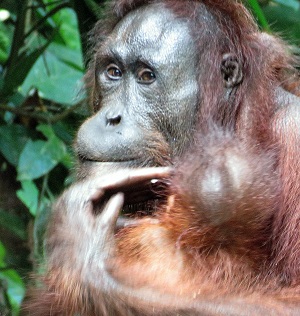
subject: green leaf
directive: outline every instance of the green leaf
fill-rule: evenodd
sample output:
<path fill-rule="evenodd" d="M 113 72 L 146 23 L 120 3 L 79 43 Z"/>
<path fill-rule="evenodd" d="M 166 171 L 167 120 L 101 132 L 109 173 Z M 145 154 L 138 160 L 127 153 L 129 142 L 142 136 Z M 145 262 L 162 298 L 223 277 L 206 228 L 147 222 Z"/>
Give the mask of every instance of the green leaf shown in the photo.
<path fill-rule="evenodd" d="M 15 166 L 17 166 L 20 155 L 28 139 L 27 135 L 27 131 L 24 127 L 20 125 L 13 124 L 11 125 L 4 125 L 0 126 L 0 151 L 5 158 L 6 158 L 8 162 Z"/>
<path fill-rule="evenodd" d="M 25 286 L 21 278 L 18 273 L 14 270 L 10 269 L 11 270 L 6 270 L 2 272 L 0 272 L 0 279 L 4 280 L 7 284 L 7 293 L 12 309 L 14 315 L 16 315 L 20 307 L 20 305 L 24 297 L 25 293 Z"/>
<path fill-rule="evenodd" d="M 4 259 L 6 254 L 6 250 L 4 246 L 1 242 L 0 240 L 0 266 L 1 268 L 5 266 L 5 264 Z"/>
<path fill-rule="evenodd" d="M 76 122 L 75 123 L 73 118 L 71 121 L 71 125 L 70 123 L 69 125 L 67 120 L 61 121 L 59 121 L 54 124 L 53 125 L 53 130 L 54 130 L 56 135 L 61 139 L 68 145 L 70 146 L 73 142 L 74 138 L 74 128 L 77 130 L 76 126 L 79 124 Z"/>
<path fill-rule="evenodd" d="M 8 35 L 7 29 L 3 23 L 4 22 L 0 21 L 0 64 L 2 64 L 7 60 L 8 56 L 8 50 L 10 42 Z"/>
<path fill-rule="evenodd" d="M 300 9 L 296 10 L 288 6 L 276 4 L 277 5 L 268 5 L 262 8 L 269 22 L 272 26 L 272 30 L 276 32 L 280 32 L 280 36 L 296 44 L 300 44 Z"/>
<path fill-rule="evenodd" d="M 276 0 L 273 2 L 277 3 L 281 4 L 281 5 L 289 7 L 296 11 L 300 9 L 300 4 L 299 0 Z"/>
<path fill-rule="evenodd" d="M 29 210 L 32 215 L 36 216 L 38 206 L 39 198 L 39 191 L 37 187 L 33 181 L 25 180 L 21 182 L 22 189 L 18 190 L 16 193 L 18 197 L 26 206 Z"/>
<path fill-rule="evenodd" d="M 19 163 L 18 168 L 18 180 L 29 180 L 33 179 L 38 178 L 48 172 L 55 166 L 56 162 L 52 160 L 52 158 L 47 151 L 47 141 L 39 141 L 41 140 L 35 141 L 29 140 L 26 145 L 22 153 L 21 154 Z"/>
<path fill-rule="evenodd" d="M 51 44 L 42 57 L 39 58 L 32 68 L 23 84 L 20 88 L 20 92 L 26 95 L 32 88 L 36 88 L 38 90 L 41 97 L 58 103 L 71 105 L 77 103 L 78 89 L 82 86 L 83 72 L 82 70 L 77 70 L 83 68 L 81 62 L 79 66 L 74 66 L 81 58 L 81 52 L 75 53 L 59 44 Z M 71 61 L 73 58 L 73 64 Z"/>
<path fill-rule="evenodd" d="M 52 43 L 49 47 L 48 51 L 50 52 L 57 57 L 57 59 L 69 66 L 82 73 L 84 72 L 84 68 L 81 50 L 76 50 L 60 44 L 54 43 Z"/>
<path fill-rule="evenodd" d="M 41 132 L 42 132 L 45 137 L 49 140 L 51 140 L 51 139 L 56 137 L 56 136 L 51 126 L 49 125 L 43 124 L 39 124 L 41 125 L 38 125 L 36 129 Z"/>
<path fill-rule="evenodd" d="M 20 86 L 27 76 L 29 72 L 37 60 L 42 54 L 50 43 L 49 40 L 47 43 L 32 52 L 28 53 L 27 51 L 19 56 L 18 62 L 8 69 L 7 74 L 4 79 L 3 87 L 1 93 L 4 96 L 8 95 L 13 92 L 16 88 Z"/>
<path fill-rule="evenodd" d="M 64 8 L 51 17 L 55 21 L 56 25 L 59 25 L 59 32 L 63 40 L 66 45 L 66 47 L 79 51 L 81 50 L 81 45 L 80 36 L 78 30 L 77 16 L 73 9 L 69 8 Z"/>
<path fill-rule="evenodd" d="M 37 130 L 43 133 L 46 138 L 48 138 L 49 150 L 51 153 L 52 157 L 58 161 L 60 163 L 67 153 L 67 150 L 65 145 L 64 142 L 59 139 L 56 135 L 51 125 L 41 124 L 37 126 Z"/>
<path fill-rule="evenodd" d="M 19 216 L 12 214 L 2 210 L 0 210 L 0 219 L 1 217 L 0 226 L 1 226 L 6 229 L 13 233 L 20 238 L 20 239 L 25 240 L 27 239 L 27 235 L 26 226 L 25 224 Z"/>
<path fill-rule="evenodd" d="M 25 286 L 22 280 L 22 279 L 16 271 L 12 269 L 8 269 L 6 270 L 0 271 L 0 280 L 4 281 L 5 284 L 6 282 L 7 288 L 6 292 L 9 300 L 10 306 L 11 304 L 13 314 L 11 315 L 17 315 L 20 308 L 20 305 L 24 297 L 25 293 Z M 0 265 L 1 269 L 6 267 L 5 260 L 6 251 L 2 243 L 0 241 Z"/>
<path fill-rule="evenodd" d="M 248 2 L 251 7 L 254 14 L 257 18 L 260 24 L 264 30 L 269 31 L 270 31 L 270 28 L 266 18 L 258 2 L 258 0 L 248 0 Z"/>
<path fill-rule="evenodd" d="M 49 139 L 46 141 L 39 140 L 35 141 L 29 140 L 21 153 L 18 168 L 18 180 L 22 181 L 25 180 L 30 180 L 38 178 L 44 175 L 54 168 L 58 163 L 62 161 L 67 152 L 65 144 L 61 141 L 47 125 L 42 125 L 37 128 Z"/>

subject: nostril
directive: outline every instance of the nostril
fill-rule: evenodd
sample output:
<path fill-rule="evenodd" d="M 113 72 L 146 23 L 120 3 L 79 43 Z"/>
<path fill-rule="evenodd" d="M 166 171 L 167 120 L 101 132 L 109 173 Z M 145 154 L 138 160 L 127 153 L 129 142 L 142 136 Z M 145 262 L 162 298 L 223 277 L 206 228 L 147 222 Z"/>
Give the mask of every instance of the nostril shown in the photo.
<path fill-rule="evenodd" d="M 116 117 L 108 118 L 106 120 L 106 125 L 109 126 L 113 126 L 118 125 L 121 121 L 121 115 L 117 115 Z"/>

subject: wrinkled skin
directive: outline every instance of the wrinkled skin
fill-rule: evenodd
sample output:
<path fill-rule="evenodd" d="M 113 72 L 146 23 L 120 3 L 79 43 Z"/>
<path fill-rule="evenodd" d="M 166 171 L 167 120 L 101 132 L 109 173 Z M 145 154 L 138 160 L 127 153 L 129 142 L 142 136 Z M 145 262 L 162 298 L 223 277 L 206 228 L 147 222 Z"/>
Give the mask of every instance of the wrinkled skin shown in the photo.
<path fill-rule="evenodd" d="M 161 2 L 139 8 L 126 14 L 96 50 L 94 61 L 89 73 L 92 78 L 92 98 L 95 114 L 83 123 L 78 133 L 75 146 L 79 158 L 78 169 L 78 182 L 65 191 L 54 206 L 46 240 L 47 264 L 43 288 L 34 294 L 28 309 L 30 315 L 163 315 L 300 315 L 299 248 L 297 234 L 300 198 L 299 177 L 294 172 L 300 168 L 300 161 L 297 155 L 300 141 L 300 99 L 287 91 L 272 77 L 275 83 L 269 90 L 255 89 L 251 99 L 240 101 L 240 107 L 234 108 L 234 98 L 238 98 L 240 89 L 246 94 L 245 81 L 258 80 L 257 88 L 269 82 L 269 78 L 250 77 L 237 52 L 225 50 L 211 55 L 207 61 L 217 64 L 212 81 L 203 83 L 213 69 L 199 63 L 199 50 L 191 22 L 185 18 L 179 18 Z M 155 216 L 122 217 L 119 212 L 143 207 L 149 201 Z M 203 34 L 215 18 L 202 6 Z M 211 89 L 211 102 L 203 103 L 205 91 L 200 89 Z M 226 103 L 224 117 L 219 118 L 220 110 L 214 106 Z M 269 102 L 268 96 L 274 91 L 275 102 Z M 191 150 L 198 141 L 201 145 L 195 152 Z M 216 93 L 221 93 L 217 103 L 213 98 Z M 263 99 L 255 99 L 256 92 L 263 95 Z M 265 44 L 270 38 L 261 36 Z"/>
<path fill-rule="evenodd" d="M 154 166 L 164 163 L 160 157 L 153 157 L 152 146 L 165 147 L 165 155 L 167 159 L 179 154 L 187 145 L 191 138 L 191 127 L 195 125 L 197 96 L 197 78 L 194 70 L 196 66 L 196 55 L 193 40 L 189 33 L 188 24 L 181 20 L 174 20 L 174 15 L 160 6 L 154 6 L 150 8 L 143 8 L 129 14 L 116 27 L 109 37 L 96 53 L 95 84 L 95 91 L 100 93 L 102 98 L 99 111 L 82 125 L 78 133 L 76 144 L 78 155 L 87 160 L 99 162 L 114 162 L 113 169 L 120 163 L 121 167 L 128 166 L 142 166 L 147 165 Z M 100 137 L 90 137 L 91 133 Z M 86 168 L 84 163 L 80 168 Z M 98 163 L 97 168 L 102 168 Z"/>

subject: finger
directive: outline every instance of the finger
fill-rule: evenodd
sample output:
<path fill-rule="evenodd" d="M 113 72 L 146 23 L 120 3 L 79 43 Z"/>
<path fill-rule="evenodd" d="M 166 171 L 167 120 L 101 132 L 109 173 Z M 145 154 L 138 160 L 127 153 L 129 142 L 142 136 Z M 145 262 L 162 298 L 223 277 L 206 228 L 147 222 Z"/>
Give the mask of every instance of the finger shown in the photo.
<path fill-rule="evenodd" d="M 137 185 L 144 182 L 153 180 L 154 183 L 157 179 L 161 179 L 169 177 L 172 169 L 169 167 L 154 167 L 152 168 L 128 169 L 117 172 L 109 177 L 110 178 L 106 177 L 100 184 L 102 189 L 106 190 L 132 186 Z"/>
<path fill-rule="evenodd" d="M 156 225 L 160 223 L 158 219 L 154 218 L 148 218 L 150 217 L 137 219 L 133 218 L 118 217 L 116 224 L 116 228 L 120 229 L 122 228 L 129 227 L 138 226 L 143 224 Z"/>
<path fill-rule="evenodd" d="M 101 233 L 102 238 L 106 240 L 107 240 L 114 237 L 115 228 L 116 226 L 116 222 L 123 205 L 124 201 L 124 194 L 122 193 L 117 193 L 109 199 L 102 212 L 96 219 L 96 225 L 98 229 Z"/>
<path fill-rule="evenodd" d="M 165 178 L 169 177 L 172 169 L 168 167 L 153 167 L 151 168 L 127 169 L 117 171 L 108 176 L 104 177 L 91 181 L 90 188 L 90 201 L 99 201 L 104 195 L 105 191 L 112 190 L 115 192 L 124 191 L 131 191 L 135 186 L 139 192 L 143 188 L 152 184 L 155 185 L 159 179 Z"/>

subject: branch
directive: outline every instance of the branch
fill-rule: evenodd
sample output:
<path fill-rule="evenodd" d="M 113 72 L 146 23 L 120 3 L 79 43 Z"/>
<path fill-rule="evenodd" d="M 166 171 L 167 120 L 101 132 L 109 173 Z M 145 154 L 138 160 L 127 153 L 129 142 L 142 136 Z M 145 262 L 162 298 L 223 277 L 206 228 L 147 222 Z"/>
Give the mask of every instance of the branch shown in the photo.
<path fill-rule="evenodd" d="M 35 24 L 32 27 L 25 35 L 24 37 L 26 38 L 33 32 L 39 29 L 45 23 L 48 18 L 52 16 L 59 11 L 64 8 L 70 7 L 69 3 L 68 2 L 64 2 L 58 5 L 44 16 Z"/>
<path fill-rule="evenodd" d="M 30 112 L 20 108 L 15 108 L 5 105 L 0 105 L 0 111 L 7 111 L 15 114 L 18 116 L 22 116 L 35 119 L 39 121 L 41 121 L 49 123 L 55 123 L 63 119 L 69 115 L 77 109 L 82 106 L 82 102 L 80 102 L 68 108 L 62 112 L 58 114 L 54 115 L 52 115 L 48 113 Z"/>
<path fill-rule="evenodd" d="M 47 3 L 43 3 L 38 5 L 27 5 L 29 6 L 26 8 L 31 9 L 43 8 L 55 5 L 59 3 L 59 4 L 63 1 L 61 0 L 55 0 L 55 1 Z"/>

